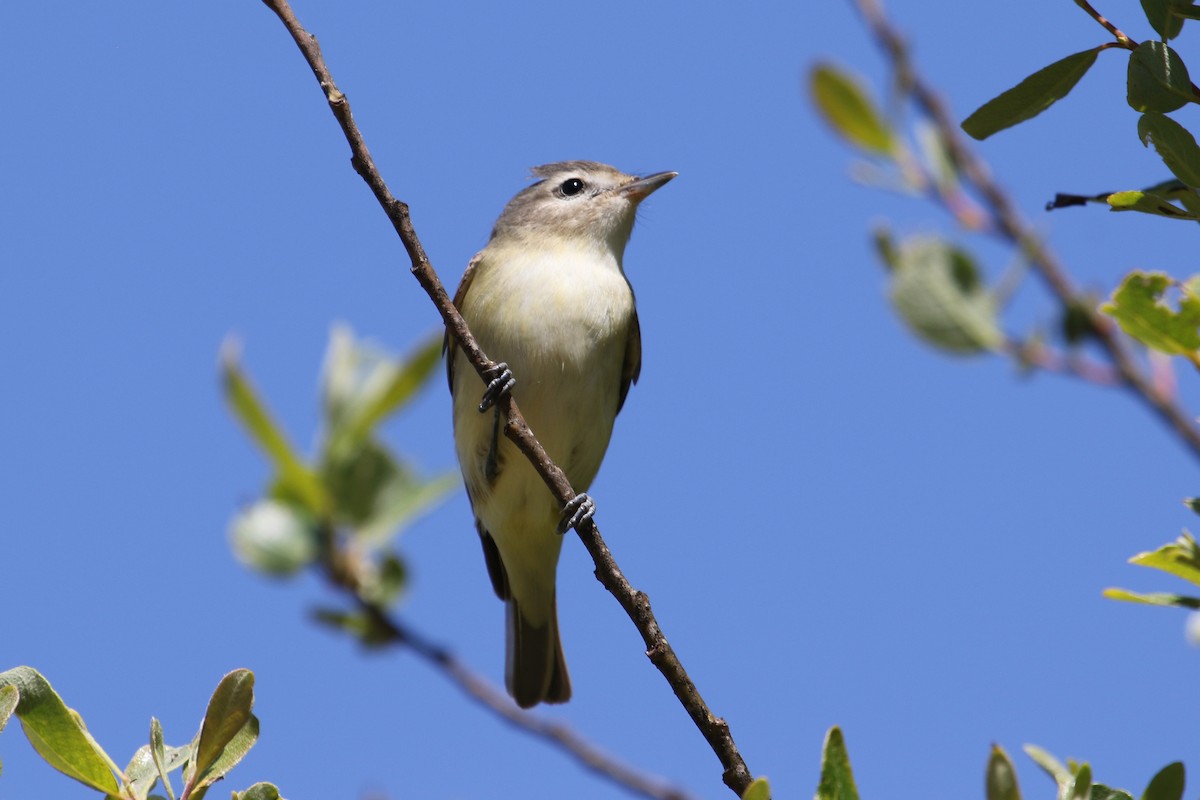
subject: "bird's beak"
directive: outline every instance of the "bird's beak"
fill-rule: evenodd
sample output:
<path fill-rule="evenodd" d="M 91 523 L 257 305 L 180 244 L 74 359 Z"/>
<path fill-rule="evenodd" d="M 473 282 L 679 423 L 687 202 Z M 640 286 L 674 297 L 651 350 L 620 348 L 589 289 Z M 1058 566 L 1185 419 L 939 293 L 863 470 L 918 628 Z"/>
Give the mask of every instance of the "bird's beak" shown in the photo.
<path fill-rule="evenodd" d="M 639 202 L 677 176 L 677 172 L 662 172 L 639 178 L 621 187 L 618 191 L 635 202 Z"/>

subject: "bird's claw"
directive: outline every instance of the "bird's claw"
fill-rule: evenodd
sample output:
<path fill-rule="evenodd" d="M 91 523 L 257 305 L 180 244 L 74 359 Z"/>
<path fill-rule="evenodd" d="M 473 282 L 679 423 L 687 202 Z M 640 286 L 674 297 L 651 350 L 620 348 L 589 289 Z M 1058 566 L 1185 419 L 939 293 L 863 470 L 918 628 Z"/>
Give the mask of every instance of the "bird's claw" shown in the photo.
<path fill-rule="evenodd" d="M 506 362 L 499 362 L 486 369 L 483 373 L 488 383 L 478 407 L 480 413 L 485 412 L 496 404 L 502 397 L 510 392 L 516 384 L 516 380 Z"/>
<path fill-rule="evenodd" d="M 560 520 L 557 531 L 561 535 L 570 529 L 575 528 L 584 521 L 592 519 L 596 510 L 595 504 L 591 497 L 585 493 L 580 493 L 565 505 Z"/>

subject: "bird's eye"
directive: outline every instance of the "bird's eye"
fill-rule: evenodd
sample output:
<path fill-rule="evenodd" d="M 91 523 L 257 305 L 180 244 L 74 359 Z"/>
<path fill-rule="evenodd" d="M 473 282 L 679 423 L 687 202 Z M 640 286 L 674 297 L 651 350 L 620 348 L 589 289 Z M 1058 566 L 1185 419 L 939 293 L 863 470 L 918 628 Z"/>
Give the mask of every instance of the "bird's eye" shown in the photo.
<path fill-rule="evenodd" d="M 583 191 L 585 185 L 583 181 L 577 178 L 569 178 L 560 185 L 559 190 L 562 195 L 568 197 L 576 195 Z"/>

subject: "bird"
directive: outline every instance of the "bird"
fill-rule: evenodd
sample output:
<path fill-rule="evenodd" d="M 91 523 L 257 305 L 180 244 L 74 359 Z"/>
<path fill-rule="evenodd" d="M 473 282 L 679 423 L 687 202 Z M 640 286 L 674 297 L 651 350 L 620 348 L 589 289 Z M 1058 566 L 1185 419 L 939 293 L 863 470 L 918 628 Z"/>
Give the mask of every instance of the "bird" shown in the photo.
<path fill-rule="evenodd" d="M 641 369 L 641 337 L 633 290 L 624 272 L 623 260 L 640 202 L 679 174 L 665 171 L 638 178 L 594 161 L 561 161 L 532 168 L 534 182 L 513 197 L 497 220 L 486 246 L 470 260 L 453 300 L 484 353 L 494 360 L 486 387 L 447 331 L 447 370 L 452 400 L 455 447 L 493 590 L 506 604 L 505 688 L 520 707 L 566 702 L 572 694 L 557 620 L 556 573 L 564 532 L 593 514 L 596 506 L 585 492 L 597 474 L 610 440 L 614 421 Z M 510 392 L 533 433 L 579 494 L 564 509 L 522 453 L 502 433 L 505 420 L 497 399 Z"/>

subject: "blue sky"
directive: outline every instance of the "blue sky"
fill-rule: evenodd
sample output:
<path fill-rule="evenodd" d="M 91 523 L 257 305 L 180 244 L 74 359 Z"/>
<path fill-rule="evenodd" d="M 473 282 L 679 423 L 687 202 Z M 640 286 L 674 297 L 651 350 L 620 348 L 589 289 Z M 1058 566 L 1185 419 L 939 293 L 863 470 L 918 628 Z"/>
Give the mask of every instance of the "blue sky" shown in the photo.
<path fill-rule="evenodd" d="M 901 235 L 949 230 L 937 208 L 852 183 L 849 153 L 813 115 L 802 82 L 815 60 L 831 57 L 878 84 L 884 67 L 846 4 L 299 4 L 395 194 L 411 204 L 416 228 L 443 280 L 452 286 L 531 165 L 569 158 L 599 159 L 634 173 L 676 169 L 681 176 L 645 204 L 625 261 L 640 304 L 645 361 L 593 491 L 606 540 L 634 585 L 648 592 L 665 632 L 716 713 L 725 716 L 752 772 L 770 777 L 780 798 L 812 794 L 824 730 L 843 725 L 863 797 L 979 797 L 990 743 L 1013 752 L 1029 796 L 1053 790 L 1019 750 L 1025 741 L 1093 763 L 1099 780 L 1138 791 L 1169 760 L 1196 762 L 1195 715 L 1178 700 L 1200 657 L 1184 643 L 1182 614 L 1104 601 L 1103 587 L 1178 588 L 1124 560 L 1173 538 L 1191 519 L 1178 500 L 1197 493 L 1194 461 L 1130 396 L 1050 375 L 1021 377 L 1002 359 L 949 359 L 912 339 L 889 310 L 867 232 L 885 219 Z M 5 4 L 0 13 L 10 103 L 0 154 L 0 330 L 6 373 L 0 428 L 4 536 L 0 668 L 29 663 L 43 672 L 122 764 L 158 715 L 171 742 L 190 739 L 216 680 L 234 666 L 255 669 L 262 738 L 229 787 L 270 779 L 290 798 L 612 796 L 618 792 L 468 703 L 438 674 L 402 651 L 370 655 L 306 621 L 307 608 L 331 598 L 315 578 L 269 583 L 239 566 L 226 543 L 229 517 L 261 492 L 268 468 L 223 407 L 216 384 L 217 347 L 231 331 L 243 339 L 247 366 L 294 439 L 307 446 L 318 421 L 316 378 L 331 324 L 338 322 L 402 352 L 439 324 L 386 220 L 349 164 L 346 145 L 294 43 L 261 3 L 241 3 Z M 1134 266 L 1184 273 L 1190 226 L 1093 210 L 1040 211 L 1052 194 L 1142 187 L 1164 177 L 1161 162 L 1136 142 L 1136 113 L 1124 106 L 1123 56 L 1108 51 L 1062 107 L 980 146 L 996 172 L 1085 286 L 1105 294 Z M 727 797 L 717 761 L 646 659 L 634 627 L 594 579 L 582 546 L 568 540 L 560 567 L 560 615 L 576 698 L 546 712 L 628 760 L 706 797 Z M 959 118 L 1036 68 L 1104 40 L 1103 31 L 1067 1 L 971 5 L 896 0 L 888 5 Z M 489 587 L 465 498 L 460 492 L 403 538 L 414 581 L 402 616 L 497 682 L 502 679 L 503 611 Z M 387 429 L 388 443 L 433 473 L 454 467 L 447 392 L 440 380 Z M 17 726 L 0 734 L 0 798 L 89 796 L 33 757 Z M 1014 303 L 1012 330 L 1051 320 L 1053 305 L 1029 281 Z M 1135 7 L 1101 8 L 1138 39 L 1149 34 Z M 975 248 L 993 276 L 1012 260 L 1002 247 Z"/>

